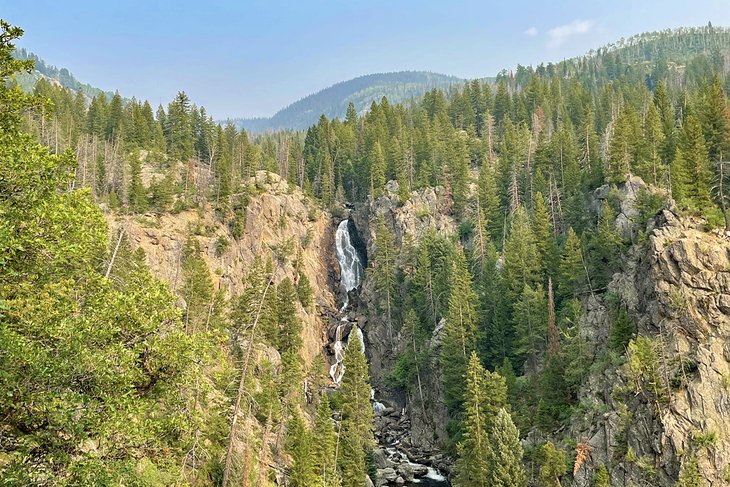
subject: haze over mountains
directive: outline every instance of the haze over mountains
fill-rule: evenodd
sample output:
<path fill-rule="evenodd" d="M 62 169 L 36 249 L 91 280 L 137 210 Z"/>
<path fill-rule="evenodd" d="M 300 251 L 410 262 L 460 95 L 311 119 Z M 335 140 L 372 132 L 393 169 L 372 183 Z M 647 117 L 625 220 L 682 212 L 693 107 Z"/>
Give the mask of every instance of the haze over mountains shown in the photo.
<path fill-rule="evenodd" d="M 358 113 L 365 112 L 373 101 L 380 101 L 385 95 L 391 103 L 405 103 L 413 99 L 417 99 L 430 90 L 435 89 L 445 90 L 450 86 L 463 83 L 464 79 L 453 76 L 425 71 L 399 71 L 401 72 L 377 73 L 361 76 L 334 84 L 299 100 L 283 108 L 270 117 L 247 118 L 243 117 L 229 120 L 239 129 L 244 129 L 255 133 L 281 129 L 296 130 L 305 130 L 316 122 L 323 113 L 327 118 L 344 117 L 348 104 L 352 101 Z M 30 90 L 41 77 L 56 81 L 63 87 L 81 91 L 91 98 L 104 90 L 77 80 L 66 68 L 58 68 L 47 63 L 38 56 L 23 49 L 18 49 L 15 55 L 20 59 L 33 59 L 36 65 L 32 73 L 18 75 L 18 82 L 26 90 Z"/>
<path fill-rule="evenodd" d="M 445 90 L 451 85 L 460 84 L 465 81 L 458 77 L 424 71 L 402 71 L 389 73 L 379 73 L 362 76 L 335 84 L 318 92 L 303 98 L 280 110 L 271 117 L 259 118 L 242 118 L 233 120 L 236 126 L 254 132 L 283 129 L 305 130 L 316 122 L 323 113 L 327 118 L 344 117 L 348 104 L 352 101 L 357 112 L 361 113 L 367 110 L 373 101 L 379 101 L 384 95 L 392 103 L 404 103 L 420 97 L 433 88 Z"/>

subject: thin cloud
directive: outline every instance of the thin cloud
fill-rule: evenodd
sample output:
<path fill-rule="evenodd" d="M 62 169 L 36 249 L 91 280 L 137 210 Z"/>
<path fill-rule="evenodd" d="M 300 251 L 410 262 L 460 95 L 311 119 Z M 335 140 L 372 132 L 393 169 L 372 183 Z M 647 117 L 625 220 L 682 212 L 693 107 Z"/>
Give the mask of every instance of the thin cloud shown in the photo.
<path fill-rule="evenodd" d="M 564 44 L 571 38 L 575 36 L 585 34 L 591 31 L 595 26 L 595 22 L 592 20 L 582 20 L 576 19 L 570 23 L 552 28 L 548 32 L 548 47 L 555 48 Z"/>
<path fill-rule="evenodd" d="M 530 37 L 534 37 L 538 35 L 538 30 L 535 26 L 531 26 L 531 27 L 524 31 L 523 33 L 528 36 Z"/>

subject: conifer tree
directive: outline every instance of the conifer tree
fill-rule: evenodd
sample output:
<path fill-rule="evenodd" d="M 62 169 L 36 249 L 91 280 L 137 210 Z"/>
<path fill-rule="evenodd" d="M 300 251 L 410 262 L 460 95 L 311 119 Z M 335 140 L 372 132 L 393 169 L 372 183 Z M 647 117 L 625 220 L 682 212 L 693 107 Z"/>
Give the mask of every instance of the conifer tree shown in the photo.
<path fill-rule="evenodd" d="M 646 158 L 641 161 L 637 168 L 637 174 L 645 180 L 650 182 L 656 186 L 660 184 L 665 184 L 667 167 L 664 163 L 662 156 L 662 149 L 664 142 L 665 136 L 662 129 L 661 118 L 659 112 L 654 104 L 650 104 L 644 122 L 644 136 L 646 143 Z"/>
<path fill-rule="evenodd" d="M 450 182 L 449 186 L 452 192 L 453 206 L 453 211 L 457 218 L 461 218 L 465 209 L 466 204 L 469 180 L 469 166 L 470 162 L 468 150 L 466 143 L 467 134 L 465 132 L 455 133 L 451 146 L 452 155 L 448 158 Z"/>
<path fill-rule="evenodd" d="M 567 471 L 565 455 L 561 450 L 557 449 L 552 442 L 547 442 L 541 446 L 538 455 L 538 460 L 540 465 L 539 474 L 540 487 L 561 487 L 560 479 Z"/>
<path fill-rule="evenodd" d="M 451 290 L 440 359 L 443 372 L 445 403 L 453 410 L 457 410 L 463 398 L 465 373 L 470 355 L 476 348 L 477 299 L 463 251 L 459 247 L 455 254 L 451 279 Z"/>
<path fill-rule="evenodd" d="M 370 166 L 370 192 L 374 198 L 376 198 L 382 195 L 385 184 L 385 172 L 386 166 L 384 154 L 380 142 L 376 142 L 371 150 L 369 158 Z"/>
<path fill-rule="evenodd" d="M 289 278 L 284 278 L 277 287 L 277 318 L 279 329 L 279 337 L 278 342 L 282 360 L 282 373 L 283 397 L 286 397 L 294 391 L 299 391 L 303 373 L 303 367 L 301 355 L 302 340 L 301 335 L 302 326 L 297 313 L 296 303 L 298 299 L 293 283 Z"/>
<path fill-rule="evenodd" d="M 342 406 L 342 420 L 337 463 L 341 474 L 343 487 L 360 487 L 364 484 L 367 473 L 366 457 L 369 451 L 374 447 L 373 430 L 373 410 L 370 404 L 370 389 L 368 368 L 365 356 L 361 351 L 362 344 L 357 334 L 350 337 L 345 353 L 344 366 L 345 370 L 340 391 Z"/>
<path fill-rule="evenodd" d="M 395 305 L 396 281 L 396 251 L 394 239 L 390 230 L 385 224 L 383 216 L 379 215 L 376 221 L 375 232 L 375 239 L 376 251 L 372 263 L 373 276 L 377 293 L 384 302 L 384 309 L 385 310 L 389 336 L 393 338 L 393 316 Z"/>
<path fill-rule="evenodd" d="M 433 233 L 427 232 L 422 239 L 418 248 L 416 260 L 416 266 L 413 278 L 412 294 L 415 308 L 422 323 L 426 324 L 429 332 L 436 328 L 440 319 L 447 313 L 453 258 L 455 252 L 452 244 L 447 239 L 437 236 Z"/>
<path fill-rule="evenodd" d="M 200 245 L 197 239 L 191 237 L 186 241 L 182 258 L 182 270 L 183 282 L 180 293 L 186 304 L 185 313 L 185 322 L 189 331 L 202 330 L 210 319 L 213 310 L 214 300 L 214 291 L 208 266 L 200 254 Z"/>
<path fill-rule="evenodd" d="M 688 115 L 684 127 L 674 162 L 672 166 L 672 193 L 674 197 L 681 205 L 695 209 L 705 209 L 711 205 L 710 185 L 712 174 L 706 145 L 700 124 L 695 115 Z"/>
<path fill-rule="evenodd" d="M 540 283 L 534 287 L 525 285 L 521 294 L 514 306 L 514 318 L 517 346 L 516 351 L 527 360 L 526 367 L 526 372 L 530 374 L 537 374 L 539 355 L 545 348 L 547 325 L 547 304 L 544 291 Z"/>
<path fill-rule="evenodd" d="M 543 197 L 542 193 L 538 192 L 535 196 L 533 212 L 533 232 L 541 265 L 542 282 L 549 276 L 554 275 L 558 251 L 550 216 Z"/>
<path fill-rule="evenodd" d="M 637 113 L 628 103 L 625 103 L 614 123 L 613 132 L 609 144 L 606 173 L 606 178 L 608 182 L 616 183 L 624 181 L 627 174 L 633 171 L 640 148 L 640 126 Z"/>
<path fill-rule="evenodd" d="M 716 74 L 705 90 L 701 108 L 700 118 L 709 159 L 712 162 L 721 161 L 730 148 L 730 110 L 728 106 L 727 98 L 721 84 L 719 77 Z"/>
<path fill-rule="evenodd" d="M 316 449 L 316 453 L 313 459 L 313 466 L 314 472 L 317 477 L 317 481 L 315 485 L 326 487 L 338 487 L 341 485 L 339 475 L 336 466 L 336 460 L 335 456 L 337 444 L 337 437 L 334 428 L 332 418 L 332 413 L 328 396 L 326 394 L 321 397 L 317 407 L 313 437 L 313 444 Z"/>
<path fill-rule="evenodd" d="M 580 290 L 582 285 L 585 281 L 585 274 L 580 240 L 571 226 L 568 230 L 559 266 L 558 277 L 558 289 L 557 293 L 560 302 L 566 299 L 573 297 Z"/>
<path fill-rule="evenodd" d="M 493 238 L 497 238 L 497 243 L 501 245 L 501 238 L 504 223 L 504 219 L 500 207 L 500 201 L 493 169 L 487 161 L 480 169 L 478 183 L 478 202 L 483 214 L 484 222 L 483 224 Z"/>
<path fill-rule="evenodd" d="M 483 382 L 484 370 L 476 353 L 472 351 L 466 371 L 466 389 L 464 395 L 464 416 L 462 440 L 457 444 L 457 458 L 454 483 L 455 487 L 488 487 L 489 461 L 494 455 L 491 449 L 488 427 L 488 413 L 483 406 L 488 400 L 487 392 Z"/>
<path fill-rule="evenodd" d="M 492 487 L 510 487 L 526 485 L 526 477 L 522 463 L 523 451 L 518 432 L 507 410 L 502 407 L 496 415 L 490 436 L 490 447 L 491 454 L 488 458 L 489 467 L 486 485 Z"/>
<path fill-rule="evenodd" d="M 515 213 L 512 223 L 509 236 L 504 251 L 504 273 L 510 296 L 513 300 L 522 294 L 525 285 L 534 286 L 539 280 L 539 272 L 542 266 L 533 231 L 526 211 L 521 205 Z"/>
<path fill-rule="evenodd" d="M 287 434 L 287 449 L 292 458 L 292 464 L 288 479 L 291 487 L 309 487 L 315 485 L 318 479 L 315 470 L 315 459 L 319 452 L 319 446 L 313 443 L 310 433 L 299 411 L 295 409 L 289 422 Z M 266 468 L 266 466 L 261 466 L 261 468 Z"/>
<path fill-rule="evenodd" d="M 130 210 L 135 213 L 140 213 L 146 211 L 148 202 L 145 189 L 141 179 L 141 163 L 138 157 L 133 153 L 129 161 L 130 167 L 130 179 L 128 193 L 129 202 L 128 203 Z"/>

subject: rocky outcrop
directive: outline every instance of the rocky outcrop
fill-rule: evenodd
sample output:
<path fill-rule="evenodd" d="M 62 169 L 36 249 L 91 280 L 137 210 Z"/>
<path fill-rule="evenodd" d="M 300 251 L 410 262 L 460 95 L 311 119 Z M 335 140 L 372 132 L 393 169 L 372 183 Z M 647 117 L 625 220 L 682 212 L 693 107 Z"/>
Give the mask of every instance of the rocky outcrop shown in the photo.
<path fill-rule="evenodd" d="M 632 246 L 624 271 L 614 276 L 608 290 L 624 304 L 637 325 L 638 335 L 648 338 L 654 349 L 654 356 L 636 357 L 653 370 L 658 378 L 656 392 L 641 391 L 641 385 L 622 357 L 591 372 L 580 393 L 581 413 L 576 415 L 566 437 L 590 445 L 591 455 L 576 478 L 577 485 L 588 486 L 594 469 L 606 464 L 615 485 L 675 485 L 681 476 L 699 475 L 700 485 L 726 486 L 730 478 L 730 459 L 725 453 L 730 450 L 730 320 L 730 239 L 725 233 L 705 231 L 700 221 L 681 219 L 665 208 L 649 225 L 646 242 Z M 594 344 L 597 353 L 606 348 L 611 321 L 603 299 L 591 296 L 584 304 L 584 332 Z M 619 221 L 617 227 L 636 232 Z"/>
<path fill-rule="evenodd" d="M 260 170 L 248 183 L 250 198 L 245 210 L 245 226 L 238 239 L 234 238 L 228 226 L 218 220 L 211 208 L 188 210 L 175 214 L 147 214 L 134 217 L 123 217 L 111 214 L 107 217 L 114 236 L 118 228 L 123 228 L 133 248 L 143 248 L 148 266 L 175 291 L 182 285 L 181 262 L 182 250 L 187 238 L 196 239 L 210 271 L 214 287 L 223 291 L 227 297 L 236 296 L 242 289 L 245 276 L 256 256 L 270 257 L 275 261 L 273 282 L 277 283 L 286 277 L 292 278 L 297 272 L 308 276 L 317 306 L 306 309 L 300 306 L 298 311 L 303 323 L 304 357 L 307 362 L 320 353 L 326 338 L 327 318 L 322 318 L 321 313 L 332 314 L 335 304 L 331 283 L 331 251 L 333 244 L 333 230 L 330 217 L 305 195 L 299 188 L 289 184 L 278 175 Z"/>

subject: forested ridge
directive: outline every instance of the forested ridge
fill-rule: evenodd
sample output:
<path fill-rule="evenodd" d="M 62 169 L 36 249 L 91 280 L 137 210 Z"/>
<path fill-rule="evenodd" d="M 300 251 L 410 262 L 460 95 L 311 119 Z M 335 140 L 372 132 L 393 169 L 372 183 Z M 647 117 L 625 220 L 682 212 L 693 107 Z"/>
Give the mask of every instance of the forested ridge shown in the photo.
<path fill-rule="evenodd" d="M 592 371 L 623 366 L 634 387 L 620 393 L 640 395 L 660 407 L 687 376 L 682 359 L 672 387 L 658 376 L 656 344 L 640 335 L 623 299 L 607 290 L 612 278 L 647 241 L 647 224 L 664 208 L 707 229 L 729 228 L 726 154 L 730 148 L 729 30 L 711 26 L 644 34 L 564 62 L 501 72 L 494 82 L 474 80 L 446 92 L 435 89 L 405 106 L 383 99 L 361 115 L 351 103 L 343 120 L 323 117 L 305 132 L 281 131 L 257 136 L 216 122 L 181 91 L 165 108 L 134 99 L 63 89 L 41 78 L 27 95 L 13 81 L 14 73 L 30 70 L 30 62 L 12 59 L 13 41 L 23 32 L 3 22 L 0 43 L 0 393 L 0 480 L 6 485 L 173 485 L 270 485 L 285 477 L 291 485 L 362 486 L 373 469 L 373 442 L 368 365 L 356 339 L 347 347 L 344 382 L 335 394 L 328 393 L 324 355 L 309 364 L 302 360 L 302 326 L 295 311 L 315 308 L 309 281 L 296 272 L 275 283 L 276 255 L 260 257 L 247 272 L 243 292 L 228 299 L 214 289 L 193 230 L 182 257 L 184 309 L 167 286 L 155 278 L 122 233 L 110 235 L 103 212 L 129 217 L 209 209 L 237 240 L 246 229 L 246 206 L 262 189 L 249 179 L 264 169 L 303 189 L 319 209 L 340 216 L 344 203 L 363 205 L 387 197 L 405 203 L 415 191 L 443 187 L 439 209 L 455 221 L 456 235 L 426 234 L 424 238 L 396 247 L 392 228 L 379 219 L 367 277 L 373 280 L 380 317 L 400 340 L 388 384 L 415 397 L 429 361 L 437 360 L 450 422 L 444 452 L 454 458 L 453 485 L 568 485 L 591 453 L 581 437 L 563 443 L 560 434 L 583 409 L 577 393 Z M 592 355 L 580 326 L 590 295 L 609 302 L 611 322 L 607 348 Z M 638 231 L 621 231 L 622 195 L 635 189 L 636 212 L 629 221 Z M 702 485 L 695 474 L 696 455 L 679 474 L 680 485 Z M 609 463 L 596 467 L 592 485 L 609 485 Z M 444 325 L 438 357 L 430 356 L 429 340 Z M 274 350 L 281 363 L 267 363 L 260 350 Z M 527 434 L 544 439 L 536 448 L 522 445 Z M 632 457 L 629 446 L 615 464 Z"/>

